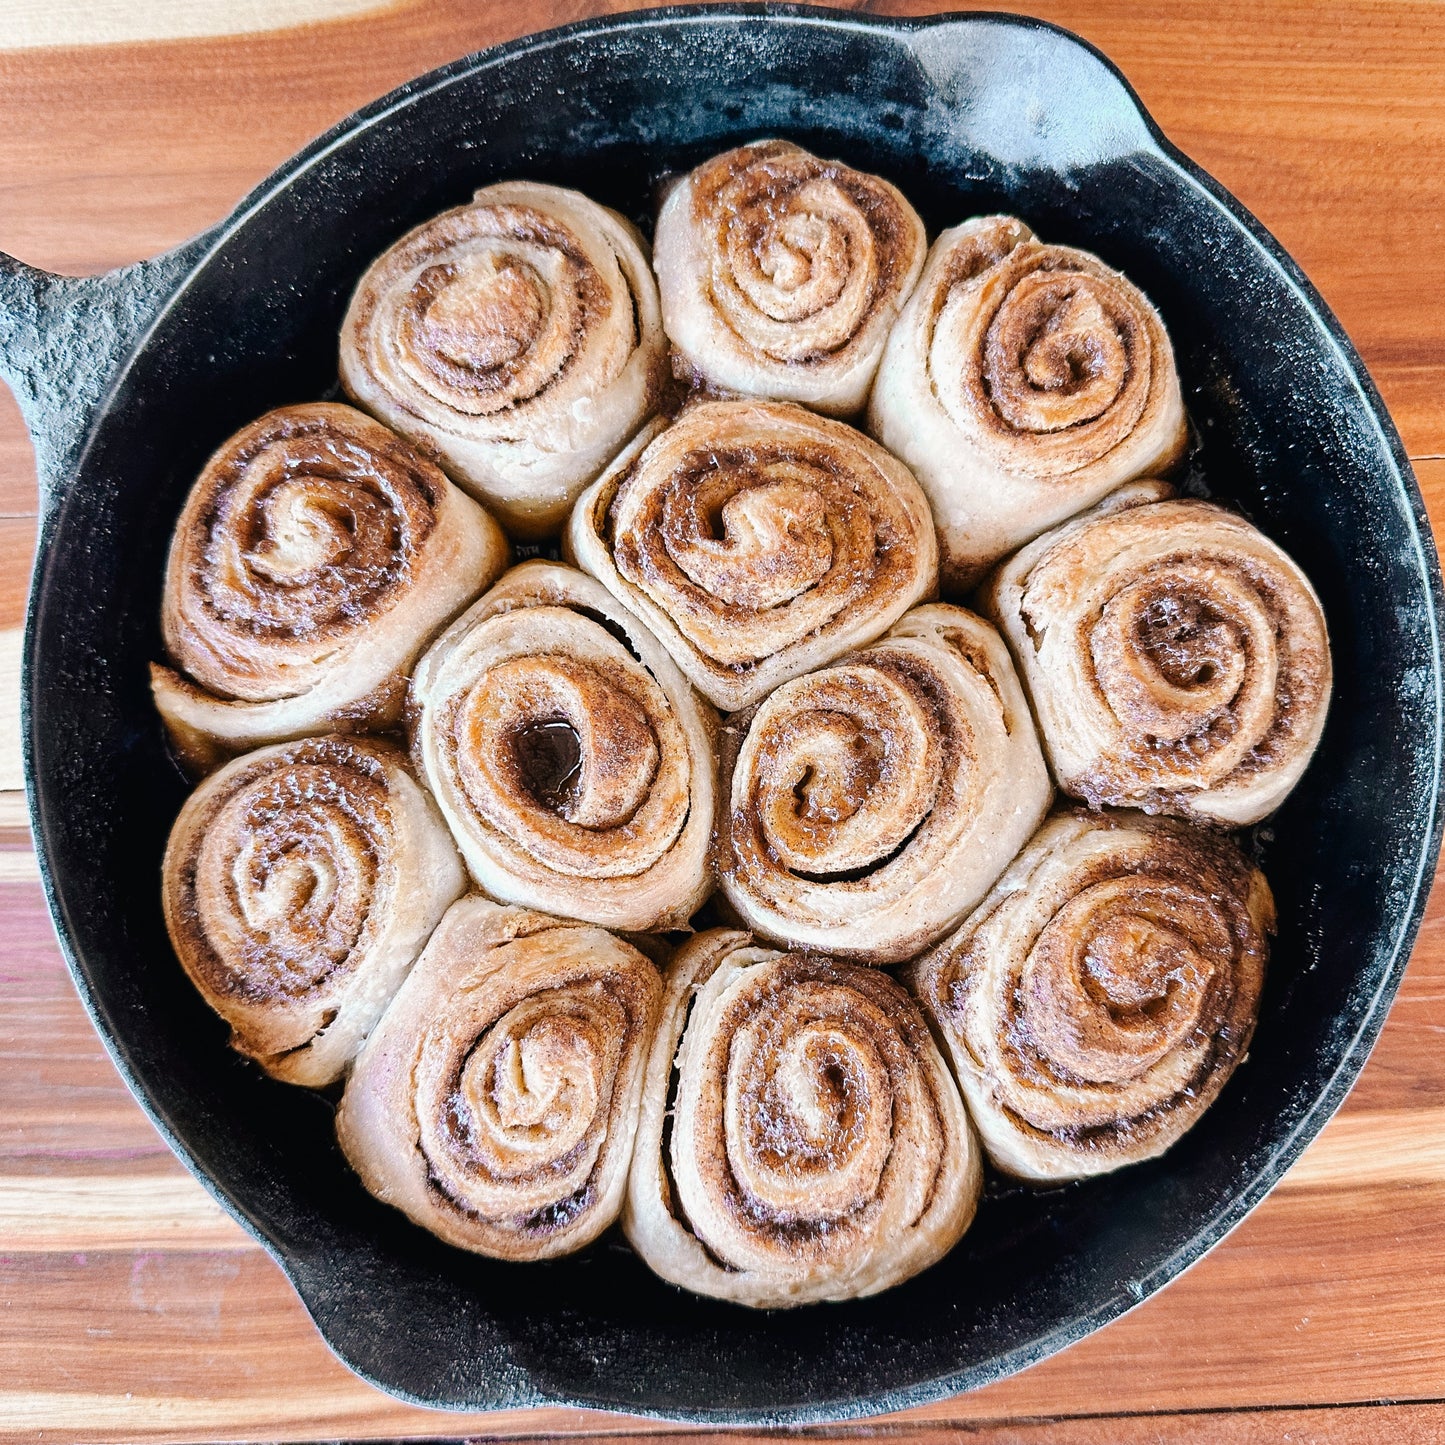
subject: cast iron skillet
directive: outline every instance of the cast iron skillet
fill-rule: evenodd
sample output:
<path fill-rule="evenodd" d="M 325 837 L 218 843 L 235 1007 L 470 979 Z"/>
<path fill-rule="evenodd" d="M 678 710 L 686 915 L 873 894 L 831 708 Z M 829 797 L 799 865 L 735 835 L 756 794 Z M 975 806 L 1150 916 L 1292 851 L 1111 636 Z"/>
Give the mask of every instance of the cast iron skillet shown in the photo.
<path fill-rule="evenodd" d="M 77 987 L 125 1078 L 181 1158 L 277 1258 L 340 1358 L 386 1391 L 459 1409 L 570 1401 L 688 1420 L 807 1423 L 914 1405 L 995 1379 L 1061 1349 L 1148 1296 L 1201 1256 L 1260 1200 L 1334 1111 L 1369 1053 L 1410 952 L 1438 849 L 1442 715 L 1438 567 L 1418 490 L 1391 422 L 1350 343 L 1300 271 L 1244 209 L 1166 143 L 1110 63 L 1075 38 L 1039 22 L 982 14 L 887 22 L 781 5 L 668 10 L 583 23 L 476 55 L 417 80 L 348 120 L 285 166 L 214 230 L 164 257 L 91 280 L 60 280 L 0 256 L 0 352 L 36 440 L 44 513 L 26 636 L 23 722 L 32 815 L 50 905 Z M 1140 282 L 1166 317 L 1201 440 L 1196 480 L 1241 507 L 1298 559 L 1321 593 L 1333 638 L 1338 687 L 1324 744 L 1300 788 L 1255 841 L 1279 899 L 1281 924 L 1253 1054 L 1197 1128 L 1163 1160 L 1081 1186 L 1040 1193 L 994 1187 L 970 1233 L 943 1264 L 871 1301 L 767 1315 L 702 1300 L 662 1285 L 617 1241 L 547 1266 L 502 1266 L 444 1247 L 365 1194 L 337 1153 L 324 1099 L 268 1080 L 224 1047 L 224 1030 L 183 979 L 163 932 L 158 860 L 186 786 L 168 758 L 146 687 L 146 662 L 156 657 L 163 554 L 183 497 L 211 449 L 265 409 L 330 393 L 342 308 L 364 265 L 406 229 L 492 180 L 518 176 L 575 185 L 647 224 L 654 179 L 746 138 L 779 134 L 894 179 L 935 231 L 970 214 L 1008 208 L 1050 239 L 1092 248 Z"/>

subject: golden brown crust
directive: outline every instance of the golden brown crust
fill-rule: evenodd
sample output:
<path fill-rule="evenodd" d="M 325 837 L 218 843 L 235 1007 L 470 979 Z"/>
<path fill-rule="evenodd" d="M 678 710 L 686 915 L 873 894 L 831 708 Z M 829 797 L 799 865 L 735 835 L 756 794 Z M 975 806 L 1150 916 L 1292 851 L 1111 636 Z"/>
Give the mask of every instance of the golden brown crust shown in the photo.
<path fill-rule="evenodd" d="M 206 1000 L 232 1027 L 232 1044 L 282 1080 L 321 1086 L 339 1076 L 405 976 L 442 913 L 464 888 L 464 875 L 456 851 L 431 801 L 411 777 L 401 752 L 381 740 L 328 736 L 273 746 L 239 758 L 206 780 L 188 799 L 171 832 L 163 867 L 163 895 L 168 932 L 182 965 Z"/>
<path fill-rule="evenodd" d="M 1230 839 L 1144 814 L 1067 810 L 1051 817 L 960 931 L 912 967 L 909 980 L 950 1051 L 959 1082 L 992 1162 L 1007 1172 L 1044 1183 L 1100 1173 L 1161 1154 L 1199 1118 L 1247 1052 L 1255 1023 L 1275 911 L 1267 882 Z"/>
<path fill-rule="evenodd" d="M 1333 679 L 1329 643 L 1318 600 L 1299 567 L 1244 519 L 1210 503 L 1165 499 L 1157 484 L 1140 483 L 1030 544 L 1000 569 L 986 597 L 1021 666 L 1060 787 L 1093 803 L 1140 807 L 1232 825 L 1256 822 L 1281 802 L 1306 768 L 1323 729 Z"/>
<path fill-rule="evenodd" d="M 957 1242 L 973 1217 L 982 1180 L 977 1147 L 949 1073 L 912 999 L 888 975 L 818 955 L 783 954 L 753 946 L 747 934 L 718 929 L 689 940 L 669 968 L 661 1021 L 651 1054 L 624 1221 L 628 1237 L 647 1263 L 664 1278 L 695 1291 L 761 1308 L 868 1295 L 900 1282 L 936 1261 Z"/>
<path fill-rule="evenodd" d="M 499 1259 L 534 1260 L 572 1253 L 602 1233 L 620 1210 L 635 1133 L 643 1071 L 662 993 L 656 969 L 639 952 L 603 930 L 469 897 L 449 910 L 416 968 L 357 1060 L 337 1115 L 338 1141 L 369 1190 L 451 1244 Z"/>
<path fill-rule="evenodd" d="M 936 545 L 925 499 L 905 467 L 859 432 L 789 404 L 712 401 L 688 409 L 670 426 L 646 430 L 579 501 L 568 528 L 567 544 L 576 561 L 648 622 L 701 692 L 727 711 L 747 706 L 781 683 L 876 637 L 936 585 Z"/>
<path fill-rule="evenodd" d="M 889 328 L 918 277 L 926 247 L 923 224 L 899 191 L 882 179 L 812 155 L 788 141 L 763 140 L 718 155 L 689 174 L 669 194 L 657 223 L 656 261 L 667 331 L 690 369 L 721 389 L 745 395 L 803 402 L 832 416 L 861 410 Z"/>
<path fill-rule="evenodd" d="M 198 769 L 248 747 L 335 728 L 351 730 L 392 726 L 399 717 L 407 670 L 430 636 L 502 570 L 508 552 L 504 537 L 485 511 L 453 488 L 438 468 L 388 429 L 346 405 L 318 403 L 279 408 L 239 431 L 212 456 L 188 497 L 171 542 L 160 621 L 170 666 L 152 668 L 154 697 L 183 755 Z"/>

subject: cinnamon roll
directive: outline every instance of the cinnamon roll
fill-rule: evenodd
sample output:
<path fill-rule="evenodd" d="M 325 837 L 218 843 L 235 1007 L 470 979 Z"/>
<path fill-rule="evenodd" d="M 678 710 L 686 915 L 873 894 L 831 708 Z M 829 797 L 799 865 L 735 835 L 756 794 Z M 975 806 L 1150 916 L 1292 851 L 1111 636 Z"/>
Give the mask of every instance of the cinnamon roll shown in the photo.
<path fill-rule="evenodd" d="M 445 212 L 408 233 L 369 267 L 352 298 L 341 331 L 340 372 L 347 393 L 403 435 L 432 448 L 451 477 L 498 512 L 513 537 L 533 538 L 557 530 L 578 492 L 595 478 L 654 408 L 666 381 L 666 340 L 645 241 L 623 217 L 570 189 L 516 180 L 479 189 L 471 203 Z"/>
<path fill-rule="evenodd" d="M 212 456 L 187 498 L 171 542 L 162 603 L 162 633 L 171 666 L 151 666 L 152 693 L 179 754 L 193 771 L 204 771 L 229 755 L 267 743 L 332 730 L 384 728 L 399 721 L 409 667 L 431 636 L 502 571 L 509 551 L 500 529 L 484 510 L 450 484 L 440 470 L 384 427 L 346 405 L 319 403 L 278 408 L 240 431 Z"/>
<path fill-rule="evenodd" d="M 1301 776 L 1322 734 L 1331 687 L 1331 655 L 1320 604 L 1308 581 L 1292 560 L 1244 519 L 1218 506 L 1191 500 L 1168 500 L 1169 488 L 1154 482 L 1133 484 L 1088 513 L 1037 539 L 1004 565 L 990 584 L 986 598 L 1020 665 L 1060 787 L 1089 801 L 1185 815 L 1226 825 L 1252 824 L 1279 805 Z"/>
<path fill-rule="evenodd" d="M 689 173 L 669 192 L 656 224 L 655 258 L 664 322 L 684 368 L 713 387 L 750 396 L 800 402 L 829 415 L 844 416 L 862 410 L 892 323 L 918 279 L 927 245 L 923 223 L 899 191 L 883 179 L 814 156 L 786 140 L 763 140 L 726 152 Z"/>
<path fill-rule="evenodd" d="M 398 748 L 377 739 L 331 735 L 271 746 L 235 760 L 207 779 L 188 797 L 171 832 L 163 862 L 163 903 L 168 932 L 182 966 L 206 1001 L 231 1026 L 231 1045 L 280 1080 L 319 1087 L 338 1078 L 394 995 L 444 911 L 463 892 L 466 877 L 450 836 L 425 791 L 414 781 Z"/>
<path fill-rule="evenodd" d="M 1051 817 L 960 931 L 910 968 L 910 981 L 951 1055 L 961 1088 L 991 1161 L 1008 1173 L 1039 1183 L 1092 1176 L 1158 1155 L 1171 1146 L 1215 1099 L 1251 1043 L 1274 918 L 1273 898 L 1262 874 L 1223 836 L 1140 814 L 1069 811 Z"/>
<path fill-rule="evenodd" d="M 988 623 L 961 608 L 936 603 L 910 611 L 883 639 L 831 666 L 784 684 L 752 713 L 730 721 L 724 736 L 735 740 L 736 762 L 724 750 L 723 789 L 731 797 L 721 839 L 720 878 L 728 898 L 746 923 L 771 939 L 876 963 L 897 963 L 935 942 L 975 905 L 1041 822 L 1053 791 L 1026 701 L 1002 639 Z"/>
<path fill-rule="evenodd" d="M 644 1099 L 622 1225 L 644 1262 L 665 1279 L 699 1293 L 761 1308 L 861 1297 L 900 1283 L 941 1258 L 961 1237 L 974 1216 L 981 1185 L 980 1153 L 955 1086 L 914 1001 L 884 973 L 813 954 L 784 954 L 755 946 L 747 933 L 718 929 L 690 939 L 669 966 L 661 1018 L 647 1065 Z"/>
<path fill-rule="evenodd" d="M 339 1143 L 368 1190 L 450 1244 L 495 1258 L 516 1261 L 544 1259 L 577 1251 L 607 1228 L 621 1209 L 636 1130 L 645 1061 L 657 1019 L 662 988 L 655 968 L 635 949 L 599 928 L 559 920 L 472 896 L 455 903 L 354 1065 L 336 1118 Z"/>
<path fill-rule="evenodd" d="M 1085 251 L 1042 243 L 1016 218 L 992 215 L 943 232 L 929 253 L 921 281 L 892 331 L 869 402 L 869 430 L 914 470 L 932 505 L 938 529 L 944 594 L 966 591 L 996 559 L 1135 477 L 1161 474 L 1182 457 L 1187 443 L 1187 424 L 1170 341 L 1154 306 L 1128 279 Z"/>
<path fill-rule="evenodd" d="M 422 659 L 413 676 L 414 747 L 418 762 L 478 884 L 492 897 L 623 930 L 662 930 L 683 925 L 712 889 L 710 850 L 715 808 L 715 715 L 692 691 L 656 638 L 594 579 L 560 564 L 535 561 L 516 567 L 443 634 Z"/>
<path fill-rule="evenodd" d="M 877 637 L 936 586 L 937 551 L 927 502 L 907 468 L 860 432 L 788 404 L 734 401 L 697 404 L 666 428 L 656 423 L 639 437 L 579 500 L 564 540 L 575 561 L 648 622 L 698 689 L 725 711 L 746 707 L 786 681 Z"/>

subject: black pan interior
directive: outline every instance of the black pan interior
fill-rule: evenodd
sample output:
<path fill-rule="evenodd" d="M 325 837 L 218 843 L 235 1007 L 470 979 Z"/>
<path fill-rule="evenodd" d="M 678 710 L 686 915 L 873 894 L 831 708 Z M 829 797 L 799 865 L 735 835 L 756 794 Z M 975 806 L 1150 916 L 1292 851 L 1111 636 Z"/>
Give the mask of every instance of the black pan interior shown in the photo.
<path fill-rule="evenodd" d="M 270 1242 L 335 1350 L 383 1388 L 436 1405 L 482 1408 L 560 1399 L 687 1418 L 806 1421 L 917 1403 L 990 1379 L 1053 1352 L 1156 1289 L 1197 1257 L 1256 1201 L 1336 1104 L 1364 1060 L 1407 955 L 1434 855 L 1440 714 L 1433 547 L 1397 440 L 1353 353 L 1289 264 L 1156 141 L 1118 77 L 1087 48 L 1047 27 L 986 16 L 911 26 L 773 10 L 770 14 L 661 12 L 520 43 L 417 82 L 320 143 L 237 212 L 115 386 L 65 494 L 38 575 L 30 640 L 30 751 L 44 856 L 63 937 L 99 1026 L 143 1099 L 194 1167 Z M 1303 784 L 1255 842 L 1279 900 L 1281 925 L 1253 1054 L 1203 1121 L 1165 1160 L 1086 1185 L 1043 1193 L 992 1186 L 976 1225 L 942 1265 L 872 1301 L 767 1315 L 704 1301 L 661 1284 L 612 1236 L 575 1259 L 526 1268 L 491 1263 L 444 1247 L 365 1194 L 333 1145 L 328 1102 L 268 1080 L 225 1048 L 223 1029 L 185 982 L 165 937 L 159 902 L 159 856 L 186 787 L 168 758 L 146 690 L 146 662 L 161 655 L 157 621 L 164 551 L 183 496 L 212 448 L 266 408 L 333 393 L 337 324 L 360 270 L 405 229 L 497 178 L 527 177 L 577 186 L 649 227 L 656 181 L 738 140 L 776 134 L 894 179 L 936 229 L 992 208 L 1018 212 L 1046 239 L 1085 246 L 1126 271 L 1157 303 L 1173 336 L 1200 445 L 1191 484 L 1239 506 L 1298 559 L 1320 591 L 1333 636 L 1338 688 L 1325 741 Z"/>

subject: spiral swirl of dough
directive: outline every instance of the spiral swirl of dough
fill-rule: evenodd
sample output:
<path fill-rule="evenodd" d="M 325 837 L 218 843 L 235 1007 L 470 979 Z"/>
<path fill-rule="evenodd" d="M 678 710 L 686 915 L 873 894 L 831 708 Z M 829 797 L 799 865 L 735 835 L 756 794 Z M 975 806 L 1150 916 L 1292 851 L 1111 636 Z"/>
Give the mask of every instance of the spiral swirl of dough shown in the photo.
<path fill-rule="evenodd" d="M 1131 282 L 1087 252 L 1040 243 L 1023 223 L 1011 217 L 984 217 L 942 233 L 930 252 L 921 282 L 892 333 L 870 401 L 869 426 L 874 435 L 913 468 L 933 507 L 938 527 L 945 593 L 966 589 L 997 558 L 1137 476 L 1163 472 L 1181 457 L 1187 442 L 1187 422 L 1170 342 L 1155 308 Z"/>
<path fill-rule="evenodd" d="M 272 746 L 235 760 L 204 781 L 187 800 L 170 834 L 163 865 L 163 900 L 168 931 L 182 965 L 207 1002 L 232 1028 L 232 1045 L 284 1081 L 319 1086 L 337 1079 L 385 1008 L 444 911 L 464 890 L 464 872 L 446 828 L 396 748 L 379 740 L 333 735 Z"/>
<path fill-rule="evenodd" d="M 1031 694 L 1055 775 L 1064 790 L 1090 801 L 1188 815 L 1233 826 L 1256 822 L 1279 805 L 1301 776 L 1322 734 L 1331 688 L 1331 656 L 1323 615 L 1312 587 L 1292 560 L 1241 517 L 1203 501 L 1174 500 L 1160 483 L 1139 483 L 1029 545 L 999 570 L 987 602 L 1009 641 Z"/>
<path fill-rule="evenodd" d="M 861 410 L 894 318 L 918 279 L 927 244 L 923 224 L 900 192 L 880 178 L 816 157 L 787 141 L 764 140 L 721 154 L 690 173 L 670 192 L 658 218 L 655 251 L 665 327 L 687 366 L 715 387 L 752 396 L 801 402 L 830 415 L 843 416 Z"/>
<path fill-rule="evenodd" d="M 651 1053 L 624 1220 L 626 1234 L 646 1262 L 662 1277 L 694 1291 L 760 1308 L 860 1297 L 893 1286 L 935 1262 L 958 1241 L 973 1217 L 982 1180 L 978 1148 L 952 1079 L 913 1000 L 887 974 L 813 954 L 783 954 L 753 946 L 747 933 L 717 930 L 690 939 L 669 967 L 661 1020 Z"/>
<path fill-rule="evenodd" d="M 408 669 L 429 638 L 503 570 L 508 549 L 500 530 L 484 510 L 454 488 L 439 469 L 384 427 L 348 406 L 318 402 L 273 410 L 235 435 L 211 458 L 190 492 L 172 538 L 160 620 L 171 667 L 152 666 L 152 694 L 185 761 L 198 772 L 247 747 L 334 729 L 386 727 L 399 720 Z"/>
<path fill-rule="evenodd" d="M 786 403 L 709 402 L 688 409 L 671 425 L 646 429 L 579 501 L 565 539 L 576 562 L 645 619 L 699 690 L 726 711 L 748 706 L 782 683 L 877 637 L 936 585 L 937 551 L 926 500 L 906 467 L 859 432 Z"/>
<path fill-rule="evenodd" d="M 341 379 L 353 399 L 404 435 L 435 450 L 448 474 L 498 512 L 515 537 L 538 537 L 558 528 L 577 493 L 597 475 L 654 408 L 665 382 L 666 356 L 658 298 L 644 240 L 624 218 L 575 191 L 529 182 L 507 182 L 484 188 L 467 205 L 445 212 L 407 234 L 374 262 L 360 281 L 343 323 L 340 356 Z"/>
<path fill-rule="evenodd" d="M 1062 1181 L 1101 1173 L 1161 1154 L 1195 1123 L 1246 1054 L 1254 1028 L 1275 910 L 1267 882 L 1230 840 L 1173 820 L 1071 809 L 1051 817 L 960 931 L 912 967 L 910 980 L 949 1048 L 961 1088 L 991 1161 L 1011 1174 L 1035 1181 Z"/>
<path fill-rule="evenodd" d="M 715 716 L 694 694 L 656 639 L 594 579 L 565 566 L 537 561 L 513 569 L 438 640 L 417 666 L 412 687 L 416 751 L 423 771 L 479 885 L 492 897 L 611 927 L 641 931 L 683 926 L 713 887 L 709 852 L 716 805 Z"/>
<path fill-rule="evenodd" d="M 637 1122 L 644 1066 L 658 1014 L 661 986 L 655 967 L 636 950 L 603 930 L 469 897 L 455 904 L 355 1063 L 337 1117 L 338 1141 L 368 1190 L 447 1242 L 494 1258 L 530 1261 L 570 1253 L 590 1242 L 616 1218 L 622 1204 Z"/>
<path fill-rule="evenodd" d="M 975 905 L 1041 822 L 1053 791 L 1028 708 L 1004 643 L 992 626 L 962 608 L 935 603 L 909 612 L 883 639 L 827 668 L 784 684 L 752 713 L 730 721 L 726 733 L 737 739 L 737 762 L 724 766 L 724 787 L 730 794 L 720 865 L 722 887 L 744 921 L 770 938 L 872 963 L 897 963 L 935 942 Z"/>

